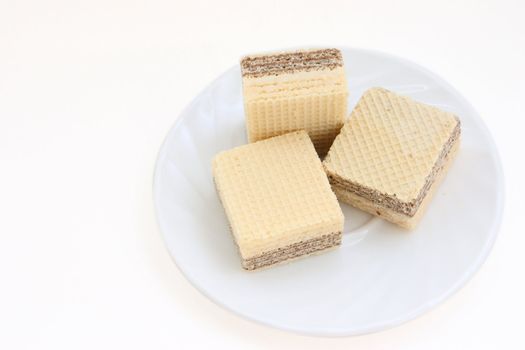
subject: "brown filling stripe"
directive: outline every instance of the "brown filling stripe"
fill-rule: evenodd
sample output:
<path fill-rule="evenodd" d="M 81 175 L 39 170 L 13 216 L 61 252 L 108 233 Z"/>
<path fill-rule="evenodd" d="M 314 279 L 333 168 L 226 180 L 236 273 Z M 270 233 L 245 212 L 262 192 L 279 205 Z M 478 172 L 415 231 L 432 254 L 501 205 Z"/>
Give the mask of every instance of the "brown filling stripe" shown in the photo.
<path fill-rule="evenodd" d="M 243 267 L 248 270 L 252 270 L 271 265 L 308 254 L 323 250 L 341 244 L 342 234 L 341 232 L 335 232 L 308 240 L 295 243 L 282 248 L 274 249 L 243 261 Z"/>
<path fill-rule="evenodd" d="M 337 49 L 321 49 L 323 50 L 306 51 L 302 51 L 269 55 L 255 56 L 250 56 L 244 57 L 241 61 L 241 69 L 243 77 L 248 77 L 253 78 L 271 75 L 278 75 L 284 73 L 293 73 L 301 71 L 306 71 L 328 69 L 332 70 L 343 65 L 343 60 L 341 52 Z"/>

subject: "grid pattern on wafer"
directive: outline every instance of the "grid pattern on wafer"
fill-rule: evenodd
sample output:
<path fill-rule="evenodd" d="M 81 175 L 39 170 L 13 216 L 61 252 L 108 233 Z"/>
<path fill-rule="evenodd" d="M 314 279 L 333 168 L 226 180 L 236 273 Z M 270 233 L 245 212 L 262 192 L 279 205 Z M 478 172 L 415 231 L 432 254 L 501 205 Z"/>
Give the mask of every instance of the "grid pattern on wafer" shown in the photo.
<path fill-rule="evenodd" d="M 256 141 L 298 130 L 307 130 L 320 156 L 325 154 L 343 125 L 346 111 L 346 101 L 347 95 L 344 91 L 336 94 L 315 95 L 257 101 L 246 104 L 248 136 L 250 141 Z"/>
<path fill-rule="evenodd" d="M 329 233 L 342 231 L 343 217 L 340 207 L 323 170 L 322 165 L 308 136 L 304 131 L 298 131 L 236 148 L 216 155 L 213 163 L 214 179 L 235 239 L 243 259 L 248 259 L 272 250 L 282 248 L 294 243 L 314 238 Z"/>
<path fill-rule="evenodd" d="M 413 201 L 419 194 L 440 154 L 458 123 L 458 119 L 452 114 L 396 94 L 381 88 L 374 88 L 365 92 L 352 113 L 348 122 L 344 125 L 329 151 L 324 163 L 328 174 L 396 198 L 403 202 Z"/>
<path fill-rule="evenodd" d="M 347 100 L 348 92 L 342 57 L 339 50 L 330 49 L 337 54 L 330 63 L 320 60 L 316 65 L 315 69 L 304 71 L 286 71 L 276 74 L 268 67 L 273 74 L 263 75 L 267 58 L 272 56 L 256 56 L 260 62 L 258 66 L 258 76 L 243 75 L 243 90 L 248 140 L 253 142 L 297 130 L 306 130 L 310 136 L 319 155 L 324 156 L 343 125 L 347 111 Z M 337 66 L 333 64 L 334 60 L 338 62 Z M 298 55 L 295 59 L 302 57 Z"/>

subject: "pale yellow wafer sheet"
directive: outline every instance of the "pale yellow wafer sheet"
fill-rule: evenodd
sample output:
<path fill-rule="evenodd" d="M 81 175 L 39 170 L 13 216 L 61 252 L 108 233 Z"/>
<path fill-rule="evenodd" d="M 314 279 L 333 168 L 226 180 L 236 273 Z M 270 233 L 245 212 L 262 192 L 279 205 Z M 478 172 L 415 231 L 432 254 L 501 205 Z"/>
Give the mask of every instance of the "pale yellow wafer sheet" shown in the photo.
<path fill-rule="evenodd" d="M 243 259 L 248 259 L 278 248 L 282 248 L 294 243 L 311 239 L 327 234 L 342 231 L 344 218 L 336 198 L 332 190 L 313 145 L 306 132 L 299 131 L 238 147 L 218 154 L 213 160 L 213 172 L 218 192 L 231 226 L 232 232 Z"/>
<path fill-rule="evenodd" d="M 417 102 L 410 98 L 399 95 L 382 88 L 373 88 L 364 93 L 350 117 L 335 140 L 324 162 L 324 166 L 329 174 L 388 195 L 395 195 L 401 202 L 410 202 L 418 196 L 442 150 L 449 139 L 458 122 L 457 118 L 451 113 L 443 111 L 435 107 Z"/>
<path fill-rule="evenodd" d="M 343 66 L 332 69 L 325 69 L 257 77 L 243 77 L 243 85 L 244 103 L 248 140 L 252 142 L 279 135 L 296 130 L 306 130 L 320 155 L 325 155 L 343 124 L 347 113 L 347 84 Z"/>

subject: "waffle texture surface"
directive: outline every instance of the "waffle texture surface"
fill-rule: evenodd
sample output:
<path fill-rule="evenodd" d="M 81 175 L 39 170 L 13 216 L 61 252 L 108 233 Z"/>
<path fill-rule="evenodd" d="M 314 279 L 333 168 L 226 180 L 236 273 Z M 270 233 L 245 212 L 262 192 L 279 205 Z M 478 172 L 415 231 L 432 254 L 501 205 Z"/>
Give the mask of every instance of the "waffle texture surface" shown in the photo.
<path fill-rule="evenodd" d="M 231 149 L 218 154 L 213 161 L 213 171 L 216 187 L 229 221 L 233 235 L 245 267 L 247 261 L 264 260 L 264 254 L 271 253 L 272 264 L 280 261 L 276 257 L 282 249 L 284 255 L 296 257 L 284 248 L 293 245 L 304 248 L 313 246 L 307 242 L 342 231 L 344 217 L 311 141 L 306 132 L 299 131 Z"/>
<path fill-rule="evenodd" d="M 444 178 L 456 155 L 460 145 L 458 140 L 453 146 L 448 155 L 443 159 L 442 168 L 430 186 L 422 201 L 418 207 L 416 213 L 412 216 L 407 215 L 391 208 L 385 206 L 380 202 L 375 202 L 365 198 L 347 189 L 334 184 L 332 187 L 338 199 L 343 202 L 351 204 L 351 205 L 371 214 L 382 218 L 409 230 L 415 228 L 421 219 L 432 198 L 441 182 Z"/>
<path fill-rule="evenodd" d="M 321 49 L 248 56 L 241 60 L 244 102 L 248 139 L 253 142 L 297 130 L 306 130 L 309 134 L 316 149 L 320 155 L 324 156 L 343 124 L 347 113 L 347 100 L 348 92 L 341 51 L 334 49 Z"/>
<path fill-rule="evenodd" d="M 364 93 L 350 117 L 335 140 L 324 162 L 324 166 L 332 182 L 341 187 L 347 187 L 363 196 L 380 204 L 388 199 L 392 204 L 392 209 L 396 209 L 395 204 L 406 204 L 403 210 L 409 215 L 414 215 L 419 204 L 439 171 L 443 168 L 442 163 L 455 142 L 459 142 L 460 123 L 453 114 L 394 93 L 382 88 L 372 88 Z"/>

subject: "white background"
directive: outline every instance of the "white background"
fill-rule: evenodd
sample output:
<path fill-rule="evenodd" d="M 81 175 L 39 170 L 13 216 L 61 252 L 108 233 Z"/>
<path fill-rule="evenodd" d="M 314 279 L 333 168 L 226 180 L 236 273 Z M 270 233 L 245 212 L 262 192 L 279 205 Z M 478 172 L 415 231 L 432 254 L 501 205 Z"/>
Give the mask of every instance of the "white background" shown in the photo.
<path fill-rule="evenodd" d="M 307 348 L 363 349 L 524 348 L 523 317 L 525 310 L 525 234 L 520 213 L 524 192 L 525 44 L 525 6 L 522 1 L 283 1 L 101 1 L 0 1 L 0 349 L 226 348 L 230 349 Z M 216 306 L 197 292 L 176 269 L 163 245 L 154 216 L 151 188 L 154 162 L 162 140 L 184 106 L 215 77 L 238 61 L 242 54 L 285 47 L 312 45 L 340 45 L 381 50 L 407 58 L 431 69 L 454 85 L 477 109 L 492 132 L 501 154 L 506 178 L 506 207 L 499 238 L 489 259 L 465 288 L 430 313 L 395 329 L 355 338 L 315 338 L 286 333 L 246 321 Z"/>

